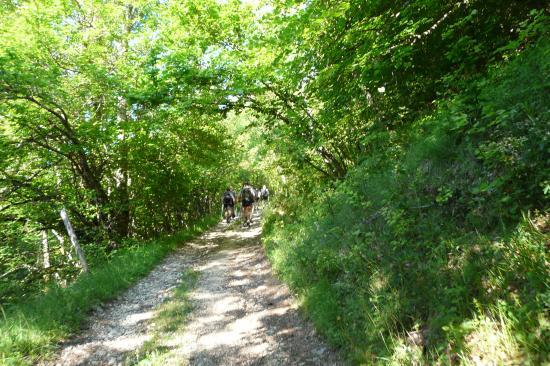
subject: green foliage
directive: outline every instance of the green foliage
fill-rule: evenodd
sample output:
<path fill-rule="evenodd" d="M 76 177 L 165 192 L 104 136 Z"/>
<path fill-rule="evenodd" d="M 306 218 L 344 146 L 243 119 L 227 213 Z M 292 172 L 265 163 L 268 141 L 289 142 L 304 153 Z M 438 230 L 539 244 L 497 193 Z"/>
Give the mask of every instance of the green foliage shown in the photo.
<path fill-rule="evenodd" d="M 544 319 L 549 275 L 545 247 L 548 237 L 526 219 L 517 227 L 498 234 L 483 231 L 479 234 L 456 226 L 461 222 L 448 216 L 439 207 L 419 208 L 413 206 L 402 196 L 403 186 L 388 179 L 373 177 L 362 172 L 316 203 L 306 213 L 295 217 L 286 213 L 280 219 L 273 213 L 266 225 L 267 232 L 265 244 L 276 269 L 304 300 L 305 308 L 323 333 L 335 344 L 352 353 L 356 362 L 383 364 L 386 357 L 395 357 L 400 342 L 407 344 L 407 334 L 419 331 L 426 335 L 425 346 L 428 351 L 428 361 L 435 361 L 448 350 L 453 354 L 470 359 L 468 339 L 478 328 L 474 325 L 459 334 L 454 330 L 479 316 L 502 322 L 511 333 L 511 339 L 520 346 L 514 349 L 523 364 L 529 361 L 537 365 L 547 353 L 548 319 Z M 501 352 L 510 344 L 503 344 L 494 354 Z M 357 197 L 350 198 L 350 192 L 358 192 Z M 382 202 L 372 197 L 386 197 Z M 368 181 L 368 189 L 361 188 Z M 410 193 L 416 186 L 407 188 Z M 499 324 L 493 333 L 501 329 Z"/>
<path fill-rule="evenodd" d="M 470 88 L 475 81 L 486 74 L 488 66 L 497 61 L 512 57 L 547 31 L 548 20 L 538 1 L 472 1 L 464 2 L 412 1 L 403 6 L 400 2 L 345 0 L 335 2 L 315 1 L 275 2 L 278 6 L 262 20 L 270 27 L 257 46 L 253 70 L 244 64 L 244 77 L 249 77 L 248 88 L 254 96 L 246 99 L 247 106 L 267 117 L 266 125 L 277 142 L 272 147 L 282 155 L 291 158 L 299 170 L 308 170 L 326 179 L 341 178 L 364 157 L 393 145 L 401 144 L 402 130 L 421 117 L 432 112 L 441 98 L 451 97 Z M 257 91 L 258 79 L 264 88 Z"/>
<path fill-rule="evenodd" d="M 45 287 L 55 274 L 63 281 L 73 281 L 78 271 L 63 245 L 52 238 L 51 231 L 65 232 L 59 216 L 60 208 L 66 207 L 77 235 L 92 263 L 98 263 L 130 238 L 146 239 L 177 231 L 218 208 L 218 196 L 232 176 L 231 157 L 231 137 L 220 121 L 224 116 L 226 78 L 220 68 L 221 61 L 210 55 L 220 44 L 238 38 L 234 29 L 242 9 L 238 6 L 227 10 L 215 1 L 160 2 L 145 0 L 115 3 L 88 1 L 74 3 L 58 0 L 41 0 L 34 2 L 9 2 L 1 5 L 0 42 L 0 236 L 2 259 L 1 266 L 0 302 L 5 305 L 20 297 L 30 296 Z M 46 231 L 49 236 L 50 268 L 44 269 L 40 231 Z M 223 26 L 224 32 L 203 26 L 208 23 Z"/>
<path fill-rule="evenodd" d="M 432 114 L 420 119 L 403 132 L 410 143 L 400 149 L 384 150 L 371 154 L 340 183 L 331 188 L 322 187 L 305 197 L 298 195 L 275 206 L 267 218 L 265 245 L 277 271 L 302 297 L 304 306 L 322 332 L 334 343 L 350 353 L 354 362 L 365 364 L 440 363 L 471 363 L 475 358 L 487 363 L 539 364 L 547 361 L 549 333 L 547 313 L 549 279 L 547 194 L 543 188 L 549 175 L 547 122 L 549 109 L 546 102 L 548 66 L 548 41 L 541 41 L 508 62 L 496 67 L 473 87 L 445 102 Z"/>
<path fill-rule="evenodd" d="M 266 224 L 270 256 L 285 279 L 302 294 L 306 308 L 327 336 L 362 362 L 398 364 L 428 361 L 451 364 L 482 356 L 481 344 L 503 357 L 486 360 L 498 364 L 503 360 L 538 363 L 546 352 L 547 320 L 541 312 L 547 302 L 545 225 L 531 224 L 530 219 L 546 220 L 550 188 L 548 118 L 549 71 L 548 6 L 536 0 L 477 0 L 450 2 L 415 0 L 406 2 L 350 0 L 253 2 L 204 0 L 118 2 L 39 0 L 6 2 L 0 5 L 0 238 L 0 294 L 4 305 L 51 287 L 54 273 L 70 283 L 79 273 L 62 244 L 50 242 L 50 269 L 44 268 L 40 232 L 64 232 L 57 212 L 66 207 L 94 270 L 119 251 L 131 251 L 143 239 L 174 232 L 216 209 L 224 186 L 244 180 L 268 184 L 279 199 Z M 46 327 L 18 338 L 18 352 L 35 354 L 34 338 L 48 337 Z M 479 342 L 489 333 L 494 343 Z M 422 337 L 421 346 L 409 339 Z"/>

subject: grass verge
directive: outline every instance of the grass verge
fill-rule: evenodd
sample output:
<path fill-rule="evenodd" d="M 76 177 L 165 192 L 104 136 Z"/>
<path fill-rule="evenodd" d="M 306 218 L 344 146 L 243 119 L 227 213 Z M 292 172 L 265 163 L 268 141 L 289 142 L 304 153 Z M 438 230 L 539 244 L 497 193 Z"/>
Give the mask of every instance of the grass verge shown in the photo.
<path fill-rule="evenodd" d="M 4 318 L 0 320 L 0 365 L 29 365 L 52 355 L 57 343 L 78 329 L 93 307 L 104 301 L 112 299 L 144 276 L 169 253 L 186 241 L 200 234 L 218 221 L 218 216 L 209 216 L 177 234 L 125 248 L 120 251 L 101 267 L 93 268 L 89 274 L 80 276 L 73 284 L 65 288 L 57 287 L 49 288 L 46 292 L 27 302 L 14 305 L 1 314 Z"/>

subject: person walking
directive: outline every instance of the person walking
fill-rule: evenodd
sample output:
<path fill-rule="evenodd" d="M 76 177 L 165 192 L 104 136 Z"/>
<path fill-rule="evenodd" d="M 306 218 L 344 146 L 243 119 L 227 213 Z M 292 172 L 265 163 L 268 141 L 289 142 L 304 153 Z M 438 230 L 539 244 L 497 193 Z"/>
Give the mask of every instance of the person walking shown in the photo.
<path fill-rule="evenodd" d="M 260 201 L 262 204 L 262 209 L 268 201 L 269 199 L 269 191 L 265 184 L 263 185 L 260 191 Z"/>
<path fill-rule="evenodd" d="M 245 182 L 240 192 L 239 198 L 240 198 L 242 209 L 243 225 L 250 226 L 252 219 L 252 213 L 253 205 L 255 201 L 255 193 L 252 187 L 249 182 Z"/>
<path fill-rule="evenodd" d="M 227 223 L 228 223 L 232 220 L 231 219 L 235 217 L 235 212 L 234 208 L 236 201 L 235 193 L 232 188 L 233 187 L 228 186 L 222 197 L 222 206 L 223 216 Z"/>

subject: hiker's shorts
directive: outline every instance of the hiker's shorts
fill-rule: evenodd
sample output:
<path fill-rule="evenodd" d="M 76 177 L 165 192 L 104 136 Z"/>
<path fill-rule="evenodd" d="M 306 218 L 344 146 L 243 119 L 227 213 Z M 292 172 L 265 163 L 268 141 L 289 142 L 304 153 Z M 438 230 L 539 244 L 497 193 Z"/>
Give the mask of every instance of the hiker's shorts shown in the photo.
<path fill-rule="evenodd" d="M 245 207 L 244 203 L 242 208 L 243 212 L 243 217 L 246 219 L 250 219 L 251 217 L 252 209 L 252 205 L 246 205 Z"/>

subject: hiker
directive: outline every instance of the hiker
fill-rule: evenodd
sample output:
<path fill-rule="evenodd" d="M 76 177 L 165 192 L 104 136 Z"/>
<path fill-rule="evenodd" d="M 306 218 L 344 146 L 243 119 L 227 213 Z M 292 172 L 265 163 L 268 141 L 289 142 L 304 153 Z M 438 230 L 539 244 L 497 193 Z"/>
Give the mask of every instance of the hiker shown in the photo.
<path fill-rule="evenodd" d="M 252 186 L 247 182 L 245 182 L 242 189 L 241 189 L 239 197 L 241 202 L 242 208 L 243 225 L 250 226 L 252 219 L 252 213 L 253 205 L 255 201 L 255 192 Z"/>
<path fill-rule="evenodd" d="M 265 184 L 263 185 L 260 191 L 260 198 L 263 206 L 268 202 L 269 198 L 269 191 Z"/>
<path fill-rule="evenodd" d="M 235 193 L 232 188 L 233 187 L 228 186 L 222 197 L 222 206 L 223 216 L 227 223 L 229 223 L 231 219 L 235 217 L 235 212 L 234 208 L 236 200 L 235 197 Z"/>
<path fill-rule="evenodd" d="M 254 209 L 259 209 L 260 197 L 260 189 L 256 187 L 254 187 L 254 196 L 255 200 Z"/>

